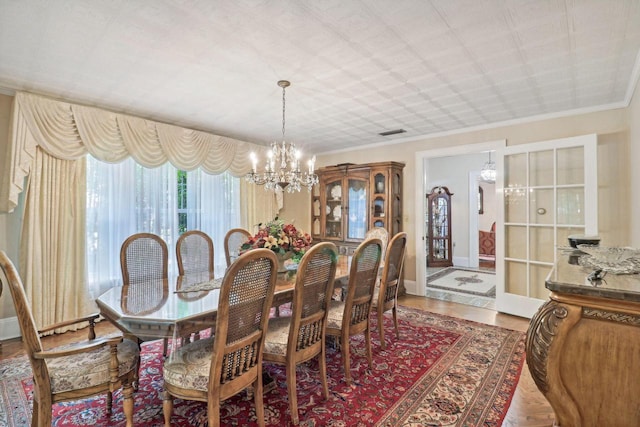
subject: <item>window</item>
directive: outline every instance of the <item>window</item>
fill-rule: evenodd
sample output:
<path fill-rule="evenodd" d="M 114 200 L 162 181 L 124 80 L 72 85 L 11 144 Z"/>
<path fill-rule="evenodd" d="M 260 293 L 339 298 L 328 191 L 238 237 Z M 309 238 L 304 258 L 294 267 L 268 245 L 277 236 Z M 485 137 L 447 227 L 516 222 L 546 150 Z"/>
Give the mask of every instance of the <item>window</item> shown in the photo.
<path fill-rule="evenodd" d="M 86 251 L 88 284 L 93 299 L 108 289 L 121 283 L 121 275 L 119 255 L 122 243 L 130 235 L 140 232 L 154 233 L 162 237 L 169 249 L 169 275 L 177 271 L 174 248 L 179 234 L 187 230 L 198 229 L 210 235 L 215 243 L 215 275 L 220 276 L 224 273 L 226 265 L 223 248 L 224 234 L 231 228 L 240 227 L 239 194 L 240 180 L 227 173 L 210 175 L 198 170 L 188 172 L 179 170 L 168 163 L 153 169 L 143 167 L 130 158 L 118 164 L 107 164 L 87 155 Z"/>

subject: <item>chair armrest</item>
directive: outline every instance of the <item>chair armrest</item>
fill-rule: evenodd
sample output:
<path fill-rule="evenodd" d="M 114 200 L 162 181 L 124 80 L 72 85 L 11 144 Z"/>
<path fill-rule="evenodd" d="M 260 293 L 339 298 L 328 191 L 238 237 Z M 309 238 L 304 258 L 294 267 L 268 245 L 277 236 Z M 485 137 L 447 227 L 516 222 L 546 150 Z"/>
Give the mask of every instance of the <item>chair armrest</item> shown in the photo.
<path fill-rule="evenodd" d="M 65 321 L 49 326 L 38 331 L 39 335 L 40 334 L 63 327 L 80 323 L 85 322 L 89 322 L 89 339 L 95 339 L 95 320 L 101 315 L 97 313 L 93 314 L 89 315 L 82 318 L 74 319 Z"/>
<path fill-rule="evenodd" d="M 36 352 L 32 355 L 35 359 L 49 359 L 62 357 L 89 352 L 98 349 L 107 345 L 111 346 L 115 346 L 124 340 L 119 335 L 118 337 L 104 338 L 93 340 L 87 343 L 81 343 L 62 349 L 52 351 L 48 350 Z"/>

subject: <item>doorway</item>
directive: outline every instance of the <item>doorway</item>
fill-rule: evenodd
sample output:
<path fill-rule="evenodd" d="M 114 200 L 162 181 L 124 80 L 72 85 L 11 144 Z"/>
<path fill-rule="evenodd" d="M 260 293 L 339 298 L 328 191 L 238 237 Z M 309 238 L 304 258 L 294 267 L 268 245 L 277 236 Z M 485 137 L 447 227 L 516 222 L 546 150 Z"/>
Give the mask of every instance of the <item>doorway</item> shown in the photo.
<path fill-rule="evenodd" d="M 416 164 L 422 165 L 419 189 L 420 197 L 423 202 L 419 207 L 419 217 L 423 218 L 423 237 L 416 249 L 417 259 L 422 260 L 417 267 L 417 280 L 425 296 L 488 308 L 495 309 L 495 289 L 498 282 L 495 267 L 495 255 L 490 267 L 485 264 L 480 268 L 479 233 L 487 222 L 486 231 L 490 232 L 497 210 L 495 192 L 495 185 L 480 185 L 479 180 L 480 171 L 492 152 L 504 146 L 506 141 L 497 141 L 473 145 L 433 150 L 427 152 L 417 153 Z M 429 234 L 429 204 L 426 194 L 439 187 L 448 188 L 451 193 L 451 219 L 450 223 L 451 253 L 447 255 L 448 263 L 443 263 L 439 260 L 429 265 L 425 260 L 438 258 L 429 254 L 429 248 L 433 248 L 432 238 Z"/>

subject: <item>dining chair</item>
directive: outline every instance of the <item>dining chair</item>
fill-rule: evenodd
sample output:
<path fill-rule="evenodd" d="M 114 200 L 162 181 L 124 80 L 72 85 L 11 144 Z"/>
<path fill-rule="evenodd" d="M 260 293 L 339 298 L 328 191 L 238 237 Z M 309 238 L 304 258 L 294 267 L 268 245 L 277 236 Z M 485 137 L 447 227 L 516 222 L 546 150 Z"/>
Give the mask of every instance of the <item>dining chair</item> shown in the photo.
<path fill-rule="evenodd" d="M 407 234 L 403 232 L 396 233 L 389 243 L 387 252 L 385 258 L 379 287 L 376 287 L 373 299 L 373 309 L 376 313 L 378 330 L 382 349 L 386 349 L 386 344 L 384 338 L 384 313 L 389 310 L 392 310 L 394 325 L 397 339 L 400 339 L 397 318 L 397 295 L 405 257 L 407 240 Z"/>
<path fill-rule="evenodd" d="M 208 272 L 213 273 L 214 269 L 214 246 L 211 237 L 199 230 L 191 230 L 183 233 L 178 239 L 176 245 L 176 255 L 179 275 L 183 275 L 191 273 Z"/>
<path fill-rule="evenodd" d="M 227 266 L 228 268 L 230 266 L 234 258 L 238 256 L 240 248 L 242 244 L 249 240 L 252 236 L 250 232 L 244 229 L 240 228 L 233 228 L 226 233 L 224 240 L 224 247 Z"/>
<path fill-rule="evenodd" d="M 292 423 L 297 425 L 299 421 L 296 387 L 296 366 L 318 356 L 323 398 L 328 399 L 328 388 L 326 376 L 326 361 L 325 342 L 328 305 L 332 294 L 338 256 L 338 250 L 331 241 L 317 244 L 304 254 L 299 264 L 293 293 L 291 317 L 270 318 L 268 331 L 265 340 L 264 361 L 286 365 L 286 382 Z"/>
<path fill-rule="evenodd" d="M 174 352 L 165 363 L 163 371 L 164 385 L 163 407 L 165 426 L 170 427 L 173 408 L 173 397 L 207 402 L 208 425 L 212 427 L 219 426 L 221 402 L 252 385 L 258 425 L 264 426 L 262 366 L 264 343 L 276 281 L 277 260 L 273 252 L 267 249 L 257 249 L 248 252 L 237 258 L 226 271 L 220 290 L 214 337 L 199 340 L 181 347 Z"/>
<path fill-rule="evenodd" d="M 178 239 L 176 243 L 176 255 L 179 274 L 182 278 L 186 275 L 201 275 L 197 273 L 208 273 L 211 278 L 213 278 L 214 270 L 214 247 L 213 242 L 210 236 L 203 232 L 198 230 L 191 230 L 183 233 Z M 182 337 L 182 343 L 187 343 L 191 341 L 191 335 L 186 335 Z M 194 340 L 200 339 L 200 332 L 194 333 Z"/>
<path fill-rule="evenodd" d="M 365 235 L 364 240 L 375 238 L 381 239 L 382 245 L 382 249 L 381 260 L 385 258 L 387 247 L 389 240 L 389 233 L 386 228 L 382 227 L 373 227 L 366 231 Z"/>
<path fill-rule="evenodd" d="M 130 236 L 121 244 L 120 259 L 123 283 L 123 294 L 136 293 L 141 298 L 147 298 L 150 305 L 154 301 L 161 300 L 162 296 L 167 295 L 168 281 L 168 252 L 167 245 L 161 237 L 150 233 L 138 233 Z M 163 340 L 163 356 L 167 356 L 168 346 L 168 338 Z M 137 336 L 139 342 L 158 339 L 155 337 Z"/>
<path fill-rule="evenodd" d="M 365 336 L 368 365 L 372 370 L 371 337 L 369 323 L 369 318 L 371 311 L 373 295 L 381 259 L 382 243 L 380 239 L 370 239 L 362 242 L 356 249 L 352 258 L 345 301 L 331 301 L 328 315 L 326 335 L 339 339 L 347 386 L 351 384 L 349 340 L 351 336 L 361 334 Z"/>
<path fill-rule="evenodd" d="M 113 398 L 112 393 L 122 387 L 123 409 L 128 427 L 133 425 L 133 385 L 139 356 L 137 344 L 118 335 L 96 339 L 94 325 L 99 315 L 95 314 L 87 317 L 61 322 L 41 330 L 37 329 L 22 282 L 13 264 L 4 251 L 0 251 L 0 267 L 4 275 L 4 279 L 13 299 L 24 346 L 32 368 L 34 384 L 32 426 L 36 427 L 52 425 L 52 404 L 60 402 L 76 400 L 100 394 L 107 393 L 107 413 L 111 415 Z M 89 322 L 88 341 L 44 350 L 39 335 L 62 327 L 77 324 Z"/>

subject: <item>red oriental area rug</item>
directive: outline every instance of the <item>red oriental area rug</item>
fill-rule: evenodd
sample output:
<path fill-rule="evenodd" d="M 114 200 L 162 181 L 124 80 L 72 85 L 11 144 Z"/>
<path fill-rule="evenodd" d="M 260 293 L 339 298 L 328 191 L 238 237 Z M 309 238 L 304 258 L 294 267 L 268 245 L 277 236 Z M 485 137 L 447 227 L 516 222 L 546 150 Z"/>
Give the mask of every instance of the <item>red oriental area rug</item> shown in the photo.
<path fill-rule="evenodd" d="M 330 396 L 327 401 L 322 400 L 316 361 L 299 366 L 297 372 L 300 426 L 501 426 L 518 381 L 524 359 L 524 333 L 403 307 L 399 308 L 401 339 L 397 341 L 394 333 L 386 333 L 387 349 L 382 351 L 375 333 L 373 339 L 373 371 L 367 365 L 362 336 L 352 339 L 352 373 L 354 381 L 351 387 L 344 384 L 340 352 L 329 345 L 327 359 Z M 33 387 L 29 363 L 25 357 L 0 361 L 0 426 L 30 426 Z M 135 396 L 135 412 L 134 421 L 136 426 L 161 426 L 163 422 L 161 393 L 162 389 L 162 370 L 161 341 L 143 344 L 141 385 Z M 54 405 L 54 426 L 125 426 L 120 392 L 114 395 L 114 413 L 110 419 L 106 414 L 106 396 Z M 264 368 L 275 379 L 277 387 L 264 395 L 266 426 L 286 426 L 290 423 L 284 368 L 266 363 Z M 222 426 L 256 426 L 253 401 L 244 392 L 224 402 L 222 409 Z M 172 421 L 173 426 L 206 426 L 206 404 L 176 399 Z M 392 331 L 390 315 L 384 320 L 388 331 Z"/>

